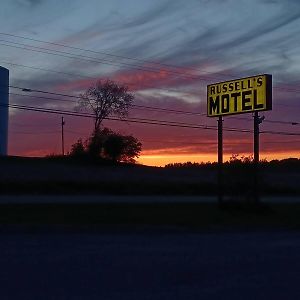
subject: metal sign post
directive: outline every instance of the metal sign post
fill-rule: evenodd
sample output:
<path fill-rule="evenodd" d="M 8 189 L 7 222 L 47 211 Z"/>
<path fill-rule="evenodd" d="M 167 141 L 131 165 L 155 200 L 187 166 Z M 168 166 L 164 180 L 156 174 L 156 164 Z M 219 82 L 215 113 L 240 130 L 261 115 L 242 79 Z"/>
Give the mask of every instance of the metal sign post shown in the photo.
<path fill-rule="evenodd" d="M 259 163 L 259 128 L 260 120 L 258 112 L 254 112 L 254 163 L 257 164 Z"/>
<path fill-rule="evenodd" d="M 264 119 L 264 117 L 259 117 L 259 114 L 256 110 L 254 113 L 254 142 L 254 149 L 253 147 L 254 153 L 254 200 L 257 204 L 260 200 L 259 191 L 259 132 L 259 126 L 262 122 Z"/>
<path fill-rule="evenodd" d="M 64 129 L 65 121 L 63 115 L 61 118 L 61 132 L 62 148 L 62 153 L 63 157 L 65 155 L 64 146 Z"/>
<path fill-rule="evenodd" d="M 254 113 L 254 188 L 253 199 L 256 203 L 259 202 L 259 124 L 263 122 L 264 117 L 259 117 L 258 112 L 261 111 L 267 111 L 272 109 L 272 75 L 266 74 L 259 75 L 231 80 L 222 82 L 214 83 L 207 86 L 207 117 L 218 117 L 218 202 L 221 206 L 224 200 L 223 165 L 223 116 L 246 113 Z"/>
<path fill-rule="evenodd" d="M 221 116 L 219 116 L 218 121 L 218 204 L 221 206 L 223 202 L 223 117 Z"/>
<path fill-rule="evenodd" d="M 258 112 L 254 112 L 254 145 L 253 143 L 254 151 L 254 202 L 257 203 L 259 202 L 259 193 L 258 180 L 259 156 L 259 117 Z"/>

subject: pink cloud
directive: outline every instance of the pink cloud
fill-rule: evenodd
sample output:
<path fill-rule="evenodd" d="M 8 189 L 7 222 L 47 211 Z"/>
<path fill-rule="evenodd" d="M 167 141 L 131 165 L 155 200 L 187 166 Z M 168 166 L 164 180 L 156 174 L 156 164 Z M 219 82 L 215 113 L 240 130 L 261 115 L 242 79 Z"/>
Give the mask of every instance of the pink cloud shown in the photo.
<path fill-rule="evenodd" d="M 98 80 L 107 78 L 122 84 L 128 85 L 131 91 L 139 91 L 152 88 L 175 87 L 200 83 L 205 79 L 210 80 L 209 74 L 204 74 L 199 77 L 198 73 L 201 68 L 205 68 L 207 64 L 203 64 L 194 68 L 188 67 L 173 68 L 156 65 L 146 64 L 139 67 L 141 69 L 123 70 L 119 71 L 107 77 L 97 76 L 93 78 L 79 79 L 56 86 L 56 91 L 73 91 L 84 91 Z M 147 70 L 153 70 L 153 72 Z"/>

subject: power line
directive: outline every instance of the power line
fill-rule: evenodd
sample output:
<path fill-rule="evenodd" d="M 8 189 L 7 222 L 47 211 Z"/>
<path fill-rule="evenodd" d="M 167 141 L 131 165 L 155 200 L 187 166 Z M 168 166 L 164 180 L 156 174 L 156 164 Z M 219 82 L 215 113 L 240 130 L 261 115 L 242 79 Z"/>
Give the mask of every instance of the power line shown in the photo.
<path fill-rule="evenodd" d="M 142 139 L 143 142 L 156 143 L 162 143 L 179 144 L 198 145 L 205 145 L 210 144 L 214 145 L 218 143 L 216 142 L 211 141 L 201 142 L 191 142 L 187 140 L 183 141 L 184 140 L 173 141 L 163 140 L 154 140 Z M 291 140 L 287 141 L 283 140 L 281 141 L 264 141 L 264 144 L 272 144 L 291 143 L 300 143 L 300 140 Z M 241 141 L 243 142 L 230 142 L 230 145 L 253 145 L 253 143 L 249 141 L 250 142 Z M 223 145 L 226 146 L 226 143 Z"/>
<path fill-rule="evenodd" d="M 111 117 L 107 117 L 106 120 L 119 121 L 139 123 L 158 125 L 171 126 L 187 128 L 193 128 L 212 129 L 216 129 L 216 126 L 211 126 L 200 124 L 193 124 L 180 122 L 170 121 L 158 120 L 154 119 L 134 118 L 120 119 Z M 94 114 L 80 113 L 66 110 L 56 109 L 51 109 L 40 107 L 36 107 L 14 104 L 9 104 L 9 107 L 14 108 L 16 108 L 26 110 L 45 112 L 59 114 L 63 114 L 82 117 L 94 118 Z M 234 128 L 225 128 L 229 131 L 236 131 L 236 129 Z M 248 130 L 246 129 L 239 129 L 241 133 L 242 132 L 248 132 Z"/>
<path fill-rule="evenodd" d="M 9 133 L 17 134 L 21 134 L 36 135 L 51 134 L 55 134 L 59 133 L 59 131 L 43 132 L 31 132 L 17 131 L 9 130 Z"/>
<path fill-rule="evenodd" d="M 206 116 L 206 114 L 204 113 L 199 113 L 188 111 L 169 109 L 168 109 L 157 107 L 150 106 L 138 105 L 133 104 L 132 106 L 138 108 L 143 108 L 147 109 L 158 110 L 167 112 L 180 113 L 184 114 L 195 115 Z M 27 92 L 34 92 L 53 95 L 71 98 L 82 99 L 80 96 L 58 93 L 46 91 L 33 89 L 9 85 L 10 88 L 18 89 Z M 22 96 L 34 98 L 38 98 L 51 100 L 58 101 L 69 102 L 78 103 L 78 101 L 72 100 L 60 99 L 48 97 L 31 95 L 27 95 L 14 93 L 9 93 L 9 94 L 18 96 Z"/>
<path fill-rule="evenodd" d="M 186 78 L 191 79 L 199 79 L 204 76 L 197 75 L 193 75 L 175 71 L 150 67 L 140 67 L 142 66 L 127 63 L 111 61 L 106 59 L 99 59 L 89 56 L 80 54 L 76 54 L 64 51 L 57 50 L 25 44 L 21 43 L 4 40 L 0 40 L 0 45 L 8 47 L 41 53 L 68 58 L 92 62 L 96 62 L 102 64 L 119 67 L 122 66 L 130 67 L 139 70 L 155 73 L 159 73 L 164 72 L 164 74 L 175 75 Z M 213 79 L 214 78 L 207 77 L 201 80 Z"/>
<path fill-rule="evenodd" d="M 296 136 L 300 136 L 300 133 L 292 133 L 281 131 L 272 131 L 267 130 L 259 132 L 262 134 L 266 134 L 281 135 L 285 135 Z"/>
<path fill-rule="evenodd" d="M 137 107 L 139 107 L 161 110 L 168 112 L 174 113 L 185 114 L 199 115 L 200 114 L 190 112 L 174 110 L 162 109 L 154 107 L 141 106 L 141 105 Z M 58 99 L 49 97 L 42 97 L 30 95 L 25 95 L 25 96 L 26 97 L 30 97 L 39 99 L 40 98 L 49 100 L 62 101 L 68 102 L 72 101 L 73 102 L 77 102 L 75 101 L 62 99 Z M 155 120 L 151 119 L 147 119 L 147 121 L 156 121 L 174 123 L 184 125 L 197 126 L 197 124 L 193 124 L 183 123 L 175 121 Z M 20 94 L 12 93 L 8 93 L 12 95 L 24 96 L 24 95 Z M 244 132 L 249 132 L 244 130 L 248 130 L 243 128 Z M 232 129 L 228 127 L 226 127 L 224 128 L 230 129 Z M 206 125 L 200 125 L 203 126 L 208 126 Z M 273 122 L 277 122 L 277 121 L 273 121 Z M 281 123 L 283 122 L 278 121 L 279 122 Z M 139 120 L 138 118 L 135 119 Z M 59 93 L 58 95 L 60 95 Z M 141 120 L 143 120 L 142 118 Z"/>
<path fill-rule="evenodd" d="M 166 121 L 151 119 L 132 118 L 128 119 L 120 119 L 111 117 L 107 117 L 106 120 L 119 121 L 129 122 L 140 123 L 159 125 L 174 126 L 178 127 L 197 128 L 211 129 L 215 129 L 215 127 L 214 126 L 210 126 L 199 124 L 189 124 L 171 121 Z M 8 104 L 9 107 L 14 108 L 20 109 L 24 110 L 37 111 L 48 113 L 60 114 L 82 117 L 90 118 L 94 118 L 94 114 L 80 113 L 66 110 L 56 109 L 51 109 L 40 107 L 29 106 L 14 104 Z M 6 106 L 8 105 L 0 104 L 0 106 Z"/>
<path fill-rule="evenodd" d="M 201 116 L 205 116 L 208 114 L 204 113 L 200 113 L 188 111 L 168 109 L 150 106 L 137 105 L 133 104 L 132 106 L 138 109 L 140 108 L 153 110 L 171 113 L 179 114 L 194 115 Z M 17 89 L 28 92 L 34 92 L 53 95 L 71 98 L 81 99 L 81 97 L 79 96 L 72 95 L 52 92 L 41 90 L 34 89 L 15 86 L 10 85 L 9 87 Z M 14 93 L 9 93 L 13 95 L 29 97 L 34 98 L 38 98 L 50 100 L 68 102 L 72 102 L 77 103 L 77 101 L 73 100 L 60 99 L 48 97 L 29 95 L 18 94 Z M 300 123 L 299 121 L 292 121 L 270 120 L 264 120 L 264 122 L 269 123 L 274 123 L 292 125 L 299 125 Z M 239 117 L 231 116 L 228 118 L 240 120 L 252 121 L 251 119 L 243 117 Z"/>
<path fill-rule="evenodd" d="M 38 100 L 41 99 L 58 101 L 69 102 L 73 102 L 77 103 L 77 101 L 68 100 L 64 99 L 60 99 L 49 97 L 40 96 L 28 95 L 21 94 L 15 93 L 9 93 L 9 95 L 11 95 L 27 97 L 33 98 Z M 191 113 L 180 111 L 163 109 L 151 107 L 148 107 L 138 106 L 136 109 L 142 109 L 142 108 L 143 107 L 143 109 L 147 109 L 153 110 L 161 112 L 160 110 L 165 113 L 185 114 L 191 115 L 190 114 L 196 115 L 200 115 L 196 113 Z M 166 121 L 169 122 L 174 122 L 172 121 Z M 134 104 L 133 106 L 135 106 Z M 163 121 L 165 121 L 164 119 Z"/>
<path fill-rule="evenodd" d="M 201 124 L 190 124 L 177 122 L 156 120 L 152 119 L 131 118 L 129 119 L 120 119 L 111 117 L 107 117 L 106 120 L 118 121 L 144 124 L 165 126 L 187 128 L 199 129 L 212 130 L 217 130 L 217 126 L 209 126 Z M 73 116 L 89 118 L 95 118 L 92 114 L 75 113 L 75 112 L 64 110 L 51 109 L 47 109 L 40 107 L 24 106 L 26 105 L 8 104 L 9 105 L 0 104 L 2 106 L 14 108 L 24 110 L 40 112 L 56 114 Z M 300 133 L 294 133 L 279 131 L 263 131 L 260 133 L 269 134 L 283 135 L 296 136 L 300 136 Z M 253 131 L 248 129 L 234 128 L 227 127 L 223 129 L 226 131 L 245 133 L 253 133 Z"/>
<path fill-rule="evenodd" d="M 0 63 L 9 65 L 14 66 L 20 67 L 27 68 L 35 70 L 43 71 L 57 74 L 61 74 L 71 76 L 78 76 L 78 77 L 94 79 L 94 77 L 90 76 L 83 75 L 75 73 L 71 73 L 67 72 L 59 71 L 54 70 L 45 68 L 31 66 L 15 63 L 9 62 L 2 60 L 0 60 Z"/>
<path fill-rule="evenodd" d="M 299 125 L 300 123 L 300 121 L 289 121 L 273 120 L 268 120 L 264 119 L 263 122 L 266 123 L 271 123 L 287 125 L 294 125 L 292 126 Z M 253 121 L 253 120 L 249 118 L 241 117 L 230 116 L 227 118 L 232 119 L 241 120 L 250 121 L 248 122 Z"/>
<path fill-rule="evenodd" d="M 33 69 L 48 72 L 66 75 L 71 76 L 77 76 L 83 78 L 89 78 L 95 80 L 95 77 L 80 74 L 74 73 L 63 72 L 50 69 L 43 68 L 31 66 L 4 61 L 0 61 L 2 63 L 14 66 Z M 189 92 L 185 92 L 179 91 L 175 89 L 158 87 L 157 86 L 143 83 L 143 86 L 146 87 L 169 92 L 174 92 L 182 94 L 190 95 L 194 96 L 199 95 L 194 93 Z M 289 107 L 297 107 L 296 105 L 292 105 L 277 103 L 276 105 L 280 106 Z M 137 86 L 135 83 L 127 82 L 122 82 L 122 84 L 123 84 L 136 87 Z M 294 91 L 297 92 L 299 91 Z"/>
<path fill-rule="evenodd" d="M 95 77 L 84 75 L 79 74 L 75 73 L 63 72 L 50 69 L 43 68 L 31 66 L 20 64 L 3 61 L 0 61 L 2 63 L 10 65 L 15 66 L 37 70 L 54 73 L 66 75 L 71 76 L 77 76 L 83 78 L 87 78 L 91 79 L 96 80 Z M 181 93 L 179 94 L 187 95 L 198 96 L 198 94 L 190 92 L 184 92 L 169 88 L 158 87 L 154 85 L 143 83 L 143 87 L 170 92 Z M 135 87 L 138 87 L 136 83 L 122 81 L 122 84 Z"/>
<path fill-rule="evenodd" d="M 164 140 L 156 140 L 142 139 L 138 139 L 144 143 L 157 143 L 183 145 L 215 145 L 218 143 L 213 141 L 199 142 L 191 142 L 188 140 L 178 140 L 174 141 Z M 10 130 L 9 133 L 12 134 L 17 134 L 34 135 L 55 134 L 57 134 L 61 132 L 59 131 L 52 131 L 46 132 L 34 131 L 28 132 L 30 131 L 18 131 Z M 264 141 L 264 144 L 272 144 L 291 143 L 300 143 L 300 140 L 291 140 L 285 141 L 287 140 L 284 140 L 280 141 Z M 242 142 L 230 142 L 230 145 L 251 145 L 254 143 L 250 142 L 246 142 L 244 141 Z M 76 134 L 79 135 L 83 135 L 87 133 L 70 130 L 65 130 L 66 133 Z"/>
<path fill-rule="evenodd" d="M 153 61 L 136 58 L 121 55 L 117 55 L 101 51 L 96 51 L 94 50 L 77 47 L 67 45 L 59 43 L 57 43 L 41 40 L 26 37 L 17 35 L 0 32 L 0 35 L 2 35 L 14 37 L 26 40 L 28 40 L 41 43 L 48 44 L 61 47 L 82 51 L 89 52 L 91 53 L 104 55 L 116 58 L 131 60 L 140 62 L 150 64 L 166 67 L 171 68 L 181 69 L 182 67 Z M 216 74 L 214 73 L 200 70 L 199 68 L 188 67 L 188 69 L 197 71 L 201 71 L 205 73 L 212 74 Z M 225 74 L 223 75 L 227 75 L 229 74 Z"/>
<path fill-rule="evenodd" d="M 8 33 L 0 32 L 0 35 L 8 36 L 17 38 L 25 40 L 28 40 L 41 43 L 57 46 L 70 49 L 76 50 L 98 54 L 104 55 L 116 58 L 124 59 L 146 63 L 165 67 L 178 69 L 182 69 L 182 67 L 170 64 L 168 64 L 142 59 L 130 57 L 129 56 L 119 55 L 109 53 L 102 51 L 97 51 L 89 49 L 78 47 L 67 45 L 60 43 L 58 43 L 42 40 L 16 35 Z M 234 75 L 229 73 L 224 73 L 221 75 L 219 75 L 214 72 L 212 72 L 204 71 L 198 68 L 188 67 L 188 69 L 198 71 L 200 71 L 207 74 L 212 74 L 219 77 L 232 76 Z M 186 74 L 186 72 L 181 72 L 181 74 Z M 13 43 L 15 42 L 9 41 L 7 41 Z M 162 70 L 161 68 L 158 70 Z M 187 75 L 191 75 L 193 74 L 189 74 Z"/>
<path fill-rule="evenodd" d="M 203 78 L 203 76 L 199 75 L 195 75 L 174 71 L 162 69 L 145 67 L 141 67 L 137 65 L 134 65 L 120 62 L 118 63 L 104 59 L 96 59 L 92 57 L 80 54 L 76 54 L 64 51 L 55 50 L 47 48 L 35 46 L 30 45 L 26 44 L 3 40 L 0 40 L 0 42 L 7 42 L 15 45 L 11 45 L 2 43 L 0 44 L 7 47 L 11 47 L 24 50 L 42 53 L 52 55 L 64 57 L 72 59 L 77 59 L 82 60 L 115 66 L 125 66 L 144 71 L 149 72 L 155 73 L 159 73 L 164 72 L 165 74 L 169 74 L 176 75 L 181 77 L 185 77 L 187 79 L 197 79 L 202 81 L 213 80 L 219 80 L 214 77 L 207 77 Z M 273 89 L 277 89 L 286 91 L 291 92 L 300 92 L 300 90 L 281 87 L 273 87 Z M 16 45 L 21 45 L 21 47 Z M 25 48 L 30 47 L 32 48 Z"/>
<path fill-rule="evenodd" d="M 106 120 L 119 121 L 146 124 L 159 125 L 175 127 L 190 128 L 201 129 L 212 130 L 216 130 L 217 128 L 216 126 L 212 126 L 201 124 L 193 124 L 178 122 L 171 121 L 167 121 L 152 119 L 132 118 L 122 119 L 111 117 L 107 117 Z M 80 113 L 66 110 L 56 109 L 51 109 L 40 107 L 29 106 L 14 104 L 7 104 L 9 105 L 0 104 L 0 106 L 4 106 L 24 110 L 35 111 L 56 114 L 67 115 L 90 118 L 94 118 L 94 114 Z M 225 129 L 226 131 L 241 132 L 251 132 L 250 130 L 246 129 L 234 128 L 226 127 Z"/>
<path fill-rule="evenodd" d="M 69 102 L 77 103 L 77 101 L 73 100 L 60 99 L 56 98 L 49 97 L 43 96 L 30 95 L 17 93 L 13 93 L 9 92 L 8 94 L 10 95 L 17 96 L 29 97 L 30 98 L 41 99 L 57 101 L 62 102 L 66 102 L 71 103 Z"/>
<path fill-rule="evenodd" d="M 3 35 L 38 42 L 62 47 L 77 50 L 110 56 L 117 58 L 127 59 L 141 62 L 145 62 L 156 65 L 162 65 L 166 67 L 177 68 L 175 69 L 181 68 L 177 66 L 160 63 L 155 62 L 147 60 L 143 60 L 135 58 L 118 55 L 115 55 L 98 51 L 65 45 L 63 44 L 40 40 L 26 37 L 12 34 L 0 32 L 0 35 Z M 41 52 L 41 50 L 47 51 L 41 53 L 56 55 L 59 53 L 64 56 L 69 58 L 84 57 L 91 59 L 95 59 L 94 57 L 62 51 L 46 48 L 34 46 L 29 44 L 25 44 L 11 41 L 4 40 L 0 40 L 6 42 L 17 45 L 21 45 L 27 47 L 35 48 L 35 49 L 31 49 L 25 48 L 5 44 L 1 44 L 5 46 L 19 48 L 25 50 L 33 51 L 37 51 L 36 49 L 41 49 L 37 52 Z M 207 77 L 204 79 L 199 79 L 202 77 L 199 75 L 188 74 L 187 72 L 180 72 L 162 69 L 150 67 L 152 68 L 141 67 L 137 65 L 128 64 L 120 62 L 118 66 L 125 65 L 151 72 L 159 72 L 164 71 L 164 72 L 176 74 L 182 76 L 188 76 L 191 78 L 207 81 L 207 79 L 213 79 L 217 80 L 216 77 Z M 300 90 L 293 89 L 281 87 L 272 87 L 275 89 L 279 89 L 291 92 L 300 92 Z M 116 65 L 116 61 L 110 61 L 103 59 L 97 62 L 104 63 L 111 64 Z M 218 75 L 215 73 L 209 72 L 201 70 L 203 73 Z M 73 57 L 65 56 L 65 54 L 69 55 L 73 55 Z M 225 75 L 229 77 L 229 74 L 222 73 Z M 196 70 L 200 70 L 195 68 L 189 68 Z M 47 52 L 49 51 L 55 52 L 56 53 Z"/>
<path fill-rule="evenodd" d="M 139 110 L 144 110 L 144 109 L 153 111 L 166 113 L 177 114 L 191 115 L 200 116 L 206 116 L 206 114 L 187 111 L 178 110 L 168 109 L 156 107 L 139 105 L 132 104 L 133 108 Z M 9 95 L 17 96 L 30 97 L 28 98 L 41 99 L 50 100 L 64 102 L 69 102 L 78 103 L 78 101 L 74 100 L 61 99 L 57 98 L 47 97 L 43 96 L 29 95 L 24 94 L 14 93 L 9 92 Z"/>
<path fill-rule="evenodd" d="M 218 78 L 214 77 L 207 77 L 207 76 L 203 79 L 200 79 L 204 77 L 200 75 L 187 74 L 189 73 L 162 69 L 161 68 L 145 67 L 141 67 L 137 65 L 129 64 L 120 62 L 118 63 L 104 59 L 99 60 L 92 57 L 80 54 L 76 54 L 64 51 L 57 50 L 41 47 L 10 41 L 4 40 L 0 40 L 0 41 L 13 44 L 15 45 L 11 45 L 0 43 L 0 45 L 31 51 L 38 52 L 46 54 L 55 55 L 73 59 L 78 59 L 106 64 L 114 66 L 128 66 L 137 69 L 149 72 L 159 73 L 163 71 L 164 72 L 170 74 L 174 74 L 178 76 L 185 77 L 191 79 L 197 79 L 207 81 L 208 79 L 219 80 Z M 287 88 L 283 87 L 273 87 L 274 89 L 278 89 L 291 92 L 300 92 L 300 90 Z M 20 45 L 24 47 L 14 46 Z M 64 46 L 68 48 L 65 44 Z M 25 48 L 30 47 L 32 48 Z M 210 72 L 205 72 L 208 73 Z M 214 74 L 216 73 L 211 73 Z"/>

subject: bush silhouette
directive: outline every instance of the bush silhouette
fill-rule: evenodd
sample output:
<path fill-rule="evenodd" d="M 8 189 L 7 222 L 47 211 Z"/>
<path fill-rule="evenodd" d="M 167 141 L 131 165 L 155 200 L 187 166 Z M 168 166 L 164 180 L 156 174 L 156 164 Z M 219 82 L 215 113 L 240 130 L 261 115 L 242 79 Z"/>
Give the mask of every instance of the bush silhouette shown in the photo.
<path fill-rule="evenodd" d="M 100 130 L 95 130 L 90 137 L 86 141 L 84 145 L 81 139 L 80 139 L 73 145 L 71 150 L 70 155 L 75 156 L 79 156 L 86 155 L 93 158 L 101 158 L 110 160 L 114 162 L 123 162 L 134 163 L 136 158 L 138 157 L 140 153 L 142 148 L 142 144 L 137 139 L 131 135 L 123 135 L 119 133 L 113 131 L 107 128 L 104 128 Z"/>

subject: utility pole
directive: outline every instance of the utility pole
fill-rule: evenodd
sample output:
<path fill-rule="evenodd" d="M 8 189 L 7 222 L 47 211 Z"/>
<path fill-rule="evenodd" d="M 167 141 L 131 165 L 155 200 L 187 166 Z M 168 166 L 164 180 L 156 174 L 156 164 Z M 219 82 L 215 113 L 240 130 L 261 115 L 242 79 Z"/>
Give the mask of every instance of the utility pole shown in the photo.
<path fill-rule="evenodd" d="M 218 203 L 220 207 L 223 203 L 223 117 L 221 116 L 219 116 L 218 121 Z"/>
<path fill-rule="evenodd" d="M 259 132 L 259 126 L 263 121 L 265 119 L 264 115 L 263 117 L 259 117 L 259 114 L 256 110 L 254 113 L 254 161 L 254 201 L 256 204 L 259 203 L 260 199 L 259 194 Z"/>
<path fill-rule="evenodd" d="M 62 154 L 64 157 L 64 127 L 65 123 L 63 115 L 61 118 L 61 131 L 62 147 Z"/>

